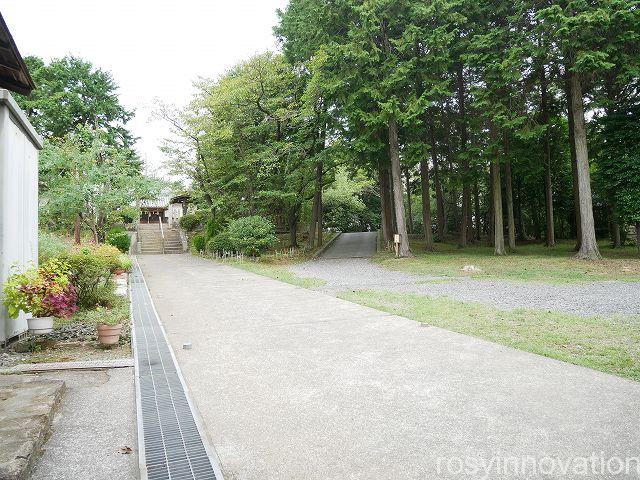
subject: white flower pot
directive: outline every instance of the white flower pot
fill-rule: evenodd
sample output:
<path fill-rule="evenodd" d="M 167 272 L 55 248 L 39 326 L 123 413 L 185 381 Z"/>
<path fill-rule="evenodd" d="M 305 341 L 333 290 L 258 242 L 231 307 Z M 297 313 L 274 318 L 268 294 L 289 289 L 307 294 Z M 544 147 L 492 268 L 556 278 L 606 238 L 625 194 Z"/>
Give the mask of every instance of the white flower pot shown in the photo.
<path fill-rule="evenodd" d="M 29 332 L 35 335 L 40 335 L 44 334 L 49 333 L 53 330 L 53 323 L 54 317 L 37 317 L 35 318 L 28 318 L 27 321 Z"/>

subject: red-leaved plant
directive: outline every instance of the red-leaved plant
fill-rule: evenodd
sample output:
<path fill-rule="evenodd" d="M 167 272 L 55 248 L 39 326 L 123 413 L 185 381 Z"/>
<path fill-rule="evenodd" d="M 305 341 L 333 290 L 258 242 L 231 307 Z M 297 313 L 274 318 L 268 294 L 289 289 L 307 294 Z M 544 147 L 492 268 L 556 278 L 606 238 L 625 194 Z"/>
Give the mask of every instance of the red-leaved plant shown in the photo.
<path fill-rule="evenodd" d="M 17 317 L 20 311 L 31 313 L 35 317 L 47 317 L 52 316 L 60 318 L 69 318 L 77 309 L 77 293 L 75 288 L 68 278 L 68 266 L 60 260 L 53 259 L 38 268 L 32 268 L 20 273 L 13 274 L 4 285 L 5 301 L 10 317 Z"/>

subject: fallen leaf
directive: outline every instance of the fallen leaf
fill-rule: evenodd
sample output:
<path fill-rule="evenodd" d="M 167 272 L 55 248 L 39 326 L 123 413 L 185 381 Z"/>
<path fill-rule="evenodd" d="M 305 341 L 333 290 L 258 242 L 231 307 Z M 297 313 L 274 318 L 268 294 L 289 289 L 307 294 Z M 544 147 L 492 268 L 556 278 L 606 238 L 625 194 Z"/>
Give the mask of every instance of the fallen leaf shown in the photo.
<path fill-rule="evenodd" d="M 119 449 L 119 453 L 124 454 L 128 454 L 132 453 L 133 450 L 129 447 L 128 446 L 124 446 Z"/>

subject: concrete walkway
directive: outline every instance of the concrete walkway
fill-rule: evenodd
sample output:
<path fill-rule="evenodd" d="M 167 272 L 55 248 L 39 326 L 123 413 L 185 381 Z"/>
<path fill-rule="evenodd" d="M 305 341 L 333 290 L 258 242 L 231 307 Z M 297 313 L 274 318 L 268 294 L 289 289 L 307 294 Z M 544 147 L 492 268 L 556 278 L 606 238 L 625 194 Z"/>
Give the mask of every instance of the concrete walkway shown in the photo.
<path fill-rule="evenodd" d="M 564 466 L 584 465 L 594 455 L 603 459 L 637 457 L 640 450 L 640 384 L 417 323 L 328 296 L 187 255 L 173 256 L 144 256 L 139 259 L 155 303 L 197 407 L 203 419 L 227 480 L 280 479 L 284 480 L 345 479 L 548 478 L 638 478 L 595 474 L 573 476 L 560 473 Z M 522 460 L 515 468 L 503 468 L 508 456 Z M 538 467 L 548 475 L 531 475 L 531 468 Z M 182 350 L 182 342 L 193 342 L 192 350 Z M 460 475 L 472 463 L 470 475 Z"/>
<path fill-rule="evenodd" d="M 134 480 L 139 478 L 136 435 L 135 401 L 133 377 L 133 367 L 98 371 L 72 371 L 50 372 L 40 375 L 41 378 L 63 380 L 66 388 L 60 407 L 54 418 L 51 438 L 44 444 L 44 452 L 33 473 L 31 480 L 62 480 L 81 479 L 104 480 Z M 128 454 L 121 453 L 121 449 L 127 447 L 133 450 Z"/>
<path fill-rule="evenodd" d="M 372 257 L 376 253 L 377 232 L 356 232 L 354 233 L 343 233 L 322 253 L 321 258 L 326 259 L 361 258 Z"/>

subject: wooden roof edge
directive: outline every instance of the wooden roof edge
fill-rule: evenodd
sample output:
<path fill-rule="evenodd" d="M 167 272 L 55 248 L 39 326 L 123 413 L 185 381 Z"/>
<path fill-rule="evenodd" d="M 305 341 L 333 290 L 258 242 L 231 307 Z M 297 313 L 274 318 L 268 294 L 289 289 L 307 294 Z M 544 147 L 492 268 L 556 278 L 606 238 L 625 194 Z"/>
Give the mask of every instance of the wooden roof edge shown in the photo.
<path fill-rule="evenodd" d="M 0 28 L 3 29 L 7 36 L 11 52 L 20 67 L 20 72 L 24 77 L 24 83 L 19 85 L 18 84 L 6 85 L 0 85 L 4 88 L 9 88 L 16 92 L 27 96 L 32 90 L 36 88 L 35 84 L 21 55 L 5 21 L 0 11 Z"/>

